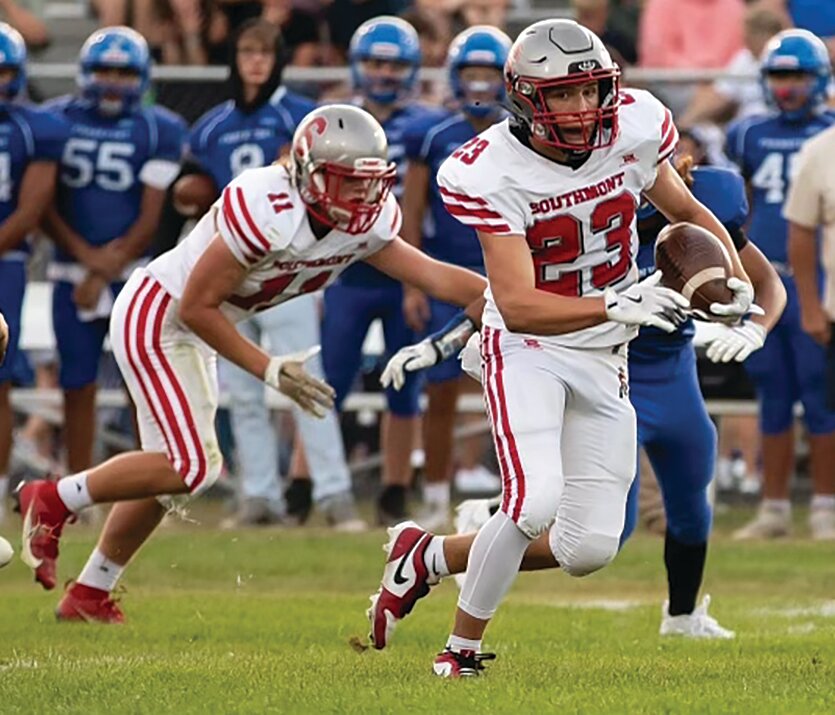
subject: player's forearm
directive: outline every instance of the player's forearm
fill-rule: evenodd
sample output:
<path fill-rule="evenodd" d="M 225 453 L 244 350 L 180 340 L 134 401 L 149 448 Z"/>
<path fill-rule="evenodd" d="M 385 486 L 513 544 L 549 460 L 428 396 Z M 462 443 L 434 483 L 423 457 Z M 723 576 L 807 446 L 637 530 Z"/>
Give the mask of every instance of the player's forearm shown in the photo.
<path fill-rule="evenodd" d="M 751 278 L 755 293 L 756 303 L 764 310 L 764 315 L 752 315 L 748 319 L 763 326 L 768 331 L 774 326 L 781 316 L 786 304 L 786 291 L 779 276 L 773 267 L 755 245 L 749 241 L 741 251 L 740 256 L 746 270 Z"/>
<path fill-rule="evenodd" d="M 69 254 L 82 263 L 87 264 L 90 254 L 93 249 L 81 236 L 71 229 L 59 215 L 52 205 L 47 210 L 42 220 L 42 228 L 59 249 Z"/>
<path fill-rule="evenodd" d="M 42 214 L 42 210 L 29 206 L 22 206 L 12 213 L 0 226 L 0 256 L 8 251 L 16 249 L 37 226 Z"/>
<path fill-rule="evenodd" d="M 429 271 L 421 276 L 422 280 L 412 284 L 438 300 L 463 307 L 468 306 L 482 296 L 487 286 L 487 282 L 483 277 L 472 271 L 438 261 L 432 261 L 436 265 L 434 270 Z"/>
<path fill-rule="evenodd" d="M 218 307 L 191 304 L 181 301 L 178 312 L 178 317 L 188 328 L 222 356 L 259 379 L 263 379 L 269 362 L 270 356 L 254 343 L 241 335 L 233 324 Z"/>
<path fill-rule="evenodd" d="M 508 329 L 513 332 L 541 335 L 557 335 L 587 328 L 606 322 L 607 318 L 603 297 L 569 298 L 534 289 L 514 291 L 507 295 L 497 296 L 494 290 L 497 306 Z"/>
<path fill-rule="evenodd" d="M 789 222 L 788 256 L 798 294 L 801 309 L 805 311 L 819 309 L 821 305 L 818 287 L 818 265 L 817 248 L 814 230 Z"/>

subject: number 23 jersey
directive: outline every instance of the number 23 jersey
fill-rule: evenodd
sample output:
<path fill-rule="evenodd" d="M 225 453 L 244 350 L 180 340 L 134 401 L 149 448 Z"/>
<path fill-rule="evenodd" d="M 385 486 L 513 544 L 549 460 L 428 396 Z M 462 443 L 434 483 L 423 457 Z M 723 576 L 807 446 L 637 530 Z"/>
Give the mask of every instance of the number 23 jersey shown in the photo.
<path fill-rule="evenodd" d="M 514 135 L 508 120 L 492 126 L 462 146 L 445 161 L 438 173 L 438 185 L 447 210 L 461 222 L 481 232 L 497 235 L 521 235 L 526 238 L 533 262 L 536 288 L 567 297 L 596 296 L 610 286 L 621 292 L 637 280 L 638 241 L 635 216 L 641 192 L 653 187 L 658 165 L 673 153 L 678 136 L 670 111 L 648 92 L 634 89 L 621 94 L 618 135 L 610 147 L 592 151 L 587 161 L 577 168 L 551 161 L 532 150 Z M 592 348 L 613 346 L 633 339 L 638 329 L 611 321 L 583 330 L 547 337 L 553 344 Z M 506 329 L 488 285 L 483 323 L 493 328 Z"/>

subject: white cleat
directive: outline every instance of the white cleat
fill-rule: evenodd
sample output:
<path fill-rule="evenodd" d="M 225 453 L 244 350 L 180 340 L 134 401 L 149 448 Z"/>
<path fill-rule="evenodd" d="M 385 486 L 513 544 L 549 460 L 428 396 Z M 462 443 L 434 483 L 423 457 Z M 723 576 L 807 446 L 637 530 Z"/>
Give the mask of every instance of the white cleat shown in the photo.
<path fill-rule="evenodd" d="M 762 540 L 786 537 L 791 534 L 792 528 L 791 513 L 763 505 L 759 510 L 756 517 L 750 522 L 733 533 L 733 539 L 738 540 Z"/>
<path fill-rule="evenodd" d="M 491 515 L 491 509 L 498 507 L 501 502 L 501 496 L 487 499 L 473 499 L 464 501 L 457 507 L 454 522 L 456 534 L 463 534 L 477 532 L 489 519 Z M 463 588 L 465 573 L 454 574 L 455 581 L 459 588 Z"/>
<path fill-rule="evenodd" d="M 708 615 L 708 609 L 710 602 L 710 595 L 705 595 L 701 604 L 695 608 L 692 613 L 675 616 L 670 616 L 668 612 L 669 603 L 665 601 L 662 608 L 662 620 L 659 633 L 663 636 L 677 635 L 690 638 L 713 639 L 735 639 L 735 632 L 720 626 L 714 617 Z"/>
<path fill-rule="evenodd" d="M 823 508 L 815 508 L 810 511 L 809 518 L 809 526 L 813 540 L 828 541 L 835 540 L 835 509 L 825 507 Z"/>

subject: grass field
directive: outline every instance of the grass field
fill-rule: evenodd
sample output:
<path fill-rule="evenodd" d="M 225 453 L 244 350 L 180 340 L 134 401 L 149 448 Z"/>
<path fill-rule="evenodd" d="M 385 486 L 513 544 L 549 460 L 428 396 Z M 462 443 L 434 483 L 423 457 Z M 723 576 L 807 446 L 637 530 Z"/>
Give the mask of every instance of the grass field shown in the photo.
<path fill-rule="evenodd" d="M 440 681 L 431 675 L 430 662 L 447 635 L 457 592 L 453 582 L 441 584 L 401 626 L 390 651 L 357 653 L 348 646 L 349 637 L 368 633 L 363 611 L 381 573 L 383 532 L 336 539 L 323 531 L 219 532 L 206 526 L 178 524 L 161 531 L 128 572 L 123 603 L 130 622 L 122 627 L 56 624 L 51 611 L 58 597 L 33 586 L 28 571 L 17 561 L 0 572 L 0 713 L 269 713 L 804 713 L 835 713 L 835 547 L 798 540 L 774 544 L 739 545 L 727 539 L 728 519 L 720 520 L 709 560 L 706 590 L 714 596 L 712 610 L 723 624 L 738 631 L 736 641 L 706 643 L 658 638 L 657 631 L 665 584 L 660 539 L 638 534 L 609 569 L 579 581 L 556 572 L 522 575 L 488 633 L 485 646 L 499 654 L 482 679 L 460 682 Z M 95 539 L 92 531 L 70 526 L 60 565 L 60 578 L 75 576 Z M 3 534 L 18 542 L 6 523 Z"/>

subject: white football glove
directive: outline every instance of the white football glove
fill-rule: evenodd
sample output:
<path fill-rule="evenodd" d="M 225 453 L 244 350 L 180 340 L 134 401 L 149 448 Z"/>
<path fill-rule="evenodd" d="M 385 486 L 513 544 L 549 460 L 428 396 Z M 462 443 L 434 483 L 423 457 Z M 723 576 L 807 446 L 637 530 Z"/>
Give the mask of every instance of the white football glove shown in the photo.
<path fill-rule="evenodd" d="M 734 293 L 734 298 L 733 302 L 726 304 L 716 303 L 712 303 L 710 307 L 711 312 L 715 315 L 733 319 L 739 319 L 748 314 L 761 315 L 765 314 L 762 308 L 754 303 L 754 290 L 751 284 L 736 277 L 732 277 L 727 280 L 726 285 Z"/>
<path fill-rule="evenodd" d="M 720 333 L 708 345 L 706 353 L 708 358 L 714 363 L 743 362 L 754 352 L 763 347 L 767 332 L 763 326 L 749 321 L 745 321 L 735 326 L 719 325 Z"/>
<path fill-rule="evenodd" d="M 380 382 L 385 389 L 392 385 L 396 390 L 400 390 L 406 382 L 406 372 L 415 372 L 436 365 L 440 359 L 440 353 L 429 338 L 428 338 L 418 343 L 401 348 L 388 362 L 380 378 Z"/>
<path fill-rule="evenodd" d="M 690 308 L 689 301 L 679 293 L 671 289 L 658 285 L 662 275 L 660 271 L 656 271 L 650 276 L 620 293 L 611 288 L 603 292 L 607 319 L 630 325 L 647 325 L 659 328 L 667 332 L 674 332 L 677 326 L 687 319 L 686 311 Z"/>
<path fill-rule="evenodd" d="M 264 375 L 264 382 L 288 397 L 308 413 L 322 419 L 334 406 L 335 391 L 330 385 L 306 372 L 303 365 L 306 361 L 320 352 L 321 346 L 315 346 L 305 351 L 284 356 L 271 357 Z"/>

